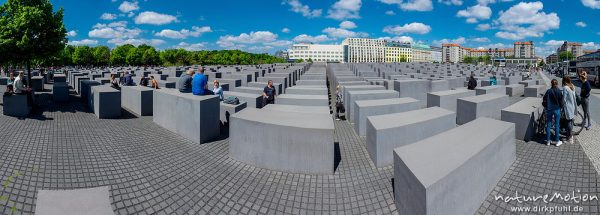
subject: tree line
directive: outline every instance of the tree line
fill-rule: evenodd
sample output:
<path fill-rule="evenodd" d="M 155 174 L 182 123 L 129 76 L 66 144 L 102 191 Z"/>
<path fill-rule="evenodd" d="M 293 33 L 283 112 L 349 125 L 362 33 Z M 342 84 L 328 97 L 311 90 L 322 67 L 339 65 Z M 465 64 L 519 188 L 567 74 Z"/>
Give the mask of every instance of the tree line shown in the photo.
<path fill-rule="evenodd" d="M 145 44 L 137 46 L 127 44 L 115 47 L 112 51 L 108 46 L 98 46 L 94 47 L 84 46 L 75 46 L 67 45 L 58 56 L 52 59 L 51 62 L 40 62 L 47 65 L 62 66 L 124 66 L 128 65 L 133 66 L 173 66 L 196 65 L 248 65 L 261 64 L 284 63 L 285 59 L 266 54 L 256 54 L 235 50 L 190 51 L 183 49 L 176 49 L 158 50 L 151 46 Z"/>

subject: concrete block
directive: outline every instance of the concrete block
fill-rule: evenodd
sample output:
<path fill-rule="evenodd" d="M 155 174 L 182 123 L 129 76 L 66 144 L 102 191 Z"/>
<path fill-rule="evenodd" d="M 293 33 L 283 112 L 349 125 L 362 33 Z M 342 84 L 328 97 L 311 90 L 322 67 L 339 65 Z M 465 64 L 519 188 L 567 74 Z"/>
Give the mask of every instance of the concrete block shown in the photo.
<path fill-rule="evenodd" d="M 516 159 L 516 145 L 514 137 L 514 124 L 486 118 L 480 118 L 474 121 L 448 131 L 412 144 L 397 148 L 393 151 L 394 161 L 394 200 L 400 214 L 436 214 L 452 215 L 475 214 L 486 198 Z M 464 141 L 466 136 L 470 141 Z"/>
<path fill-rule="evenodd" d="M 326 81 L 324 80 L 300 80 L 296 82 L 297 87 L 298 86 L 326 86 Z"/>
<path fill-rule="evenodd" d="M 457 101 L 457 124 L 462 125 L 481 117 L 486 117 L 499 120 L 501 117 L 501 110 L 509 106 L 509 99 L 507 95 L 492 93 L 494 94 L 487 94 L 476 96 L 460 98 Z"/>
<path fill-rule="evenodd" d="M 247 87 L 241 86 L 243 87 L 237 87 L 232 90 L 234 92 L 247 93 L 249 94 L 262 95 L 264 88 L 254 87 Z"/>
<path fill-rule="evenodd" d="M 153 114 L 153 89 L 148 87 L 138 86 L 125 86 L 121 88 L 121 104 L 124 109 L 126 109 L 139 116 L 149 116 Z"/>
<path fill-rule="evenodd" d="M 490 86 L 480 87 L 475 89 L 476 93 L 476 95 L 490 94 L 493 93 L 505 95 L 506 93 L 506 87 L 502 85 L 493 85 L 495 86 Z"/>
<path fill-rule="evenodd" d="M 109 86 L 105 85 L 99 85 L 97 86 L 92 86 L 91 90 L 93 98 L 89 98 L 93 100 L 93 105 L 90 105 L 90 107 L 94 113 L 98 118 L 103 119 L 117 118 L 121 116 L 121 92 Z"/>
<path fill-rule="evenodd" d="M 537 80 L 523 80 L 525 81 L 521 81 L 517 83 L 524 85 L 525 87 L 534 86 L 532 85 L 537 85 Z"/>
<path fill-rule="evenodd" d="M 328 106 L 329 102 L 328 96 L 326 95 L 311 95 L 289 94 L 283 94 L 278 96 L 275 100 L 275 104 L 291 105 L 312 106 Z"/>
<path fill-rule="evenodd" d="M 398 113 L 420 109 L 420 103 L 418 100 L 411 98 L 408 97 L 404 98 L 381 99 L 377 100 L 360 100 L 355 102 L 356 106 L 355 107 L 353 116 L 356 116 L 356 122 L 354 126 L 356 132 L 361 136 L 366 136 L 367 132 L 367 117 L 372 116 L 382 115 L 389 114 Z"/>
<path fill-rule="evenodd" d="M 52 90 L 53 96 L 53 100 L 56 102 L 65 102 L 69 100 L 69 87 L 66 82 L 55 82 L 53 85 L 53 92 Z"/>
<path fill-rule="evenodd" d="M 188 93 L 181 93 L 175 89 L 160 89 L 153 91 L 153 121 L 158 125 L 168 130 L 178 134 L 194 142 L 202 144 L 207 142 L 218 136 L 220 132 L 220 105 L 220 101 L 218 97 L 213 95 L 207 96 L 198 96 Z"/>
<path fill-rule="evenodd" d="M 335 156 L 333 135 L 334 127 L 331 117 L 321 114 L 290 114 L 290 112 L 270 111 L 248 108 L 231 116 L 230 129 L 229 154 L 232 158 L 250 165 L 271 170 L 305 174 L 333 174 L 334 168 L 334 156 Z M 268 134 L 263 133 L 269 130 Z"/>
<path fill-rule="evenodd" d="M 317 113 L 322 114 L 329 114 L 330 110 L 328 106 L 311 106 L 293 105 L 271 104 L 262 108 L 262 110 L 264 110 L 271 111 L 269 110 L 285 112 L 298 113 L 304 113 L 313 114 Z"/>
<path fill-rule="evenodd" d="M 234 96 L 237 97 L 240 102 L 247 102 L 247 107 L 256 108 L 262 108 L 263 106 L 263 99 L 262 95 L 257 94 L 245 93 L 229 91 L 224 91 L 223 96 L 224 94 L 224 98 L 226 98 L 230 96 Z"/>
<path fill-rule="evenodd" d="M 518 84 L 514 84 L 510 85 L 507 85 L 506 88 L 506 95 L 510 96 L 511 97 L 520 97 L 524 95 L 524 89 L 525 89 L 524 85 Z"/>
<path fill-rule="evenodd" d="M 526 97 L 542 97 L 543 93 L 544 94 L 548 87 L 545 85 L 530 85 L 526 87 L 525 86 L 524 95 Z"/>
<path fill-rule="evenodd" d="M 502 77 L 501 80 L 505 81 L 505 84 L 508 85 L 520 84 L 518 83 L 522 81 L 522 78 L 518 76 L 511 76 L 507 77 Z"/>
<path fill-rule="evenodd" d="M 280 77 L 271 76 L 267 77 L 259 77 L 257 78 L 257 82 L 269 83 L 267 82 L 270 80 L 271 80 L 275 83 L 280 83 L 284 86 L 283 87 L 284 92 L 286 88 L 290 87 L 288 80 L 288 77 Z"/>
<path fill-rule="evenodd" d="M 286 89 L 286 93 L 289 94 L 311 95 L 326 95 L 328 94 L 328 90 L 325 86 L 321 87 L 315 87 L 317 86 L 312 87 L 300 86 L 295 86 Z"/>
<path fill-rule="evenodd" d="M 501 110 L 501 121 L 511 122 L 515 124 L 515 138 L 520 140 L 529 141 L 534 137 L 536 129 L 536 125 L 535 121 L 543 110 L 542 102 L 542 98 L 526 98 L 512 105 Z"/>
<path fill-rule="evenodd" d="M 466 97 L 475 96 L 476 94 L 475 90 L 461 89 L 456 90 L 451 90 L 443 91 L 428 93 L 427 96 L 427 107 L 433 107 L 437 106 L 455 112 L 457 111 L 457 99 Z"/>
<path fill-rule="evenodd" d="M 399 92 L 400 97 L 409 97 L 414 98 L 421 101 L 422 106 L 426 106 L 427 97 L 427 93 L 431 92 L 431 84 L 429 80 L 413 79 L 408 79 L 404 80 L 394 80 L 394 90 Z"/>
<path fill-rule="evenodd" d="M 12 95 L 6 96 L 2 95 L 3 99 L 3 115 L 7 116 L 20 117 L 26 117 L 30 114 L 31 108 L 28 104 L 27 95 L 18 95 L 14 94 Z"/>
<path fill-rule="evenodd" d="M 92 95 L 91 97 L 92 92 L 91 89 L 94 85 L 95 86 L 101 85 L 101 83 L 97 81 L 88 80 L 84 80 L 80 82 L 81 87 L 80 88 L 81 90 L 80 95 L 83 102 L 84 100 L 84 103 L 89 104 L 93 97 Z"/>
<path fill-rule="evenodd" d="M 431 86 L 430 88 L 430 92 L 434 92 L 450 90 L 450 85 L 448 81 L 446 80 L 434 80 L 430 81 Z"/>
<path fill-rule="evenodd" d="M 350 122 L 355 123 L 354 109 L 356 106 L 355 102 L 361 100 L 368 100 L 385 99 L 398 98 L 399 93 L 397 91 L 389 90 L 370 90 L 364 91 L 348 91 L 348 95 L 344 100 L 346 108 L 346 117 Z"/>
<path fill-rule="evenodd" d="M 81 95 L 81 82 L 87 80 L 91 80 L 86 76 L 75 76 L 74 79 L 74 85 L 72 85 L 74 89 L 77 93 Z"/>
<path fill-rule="evenodd" d="M 34 90 L 32 91 L 40 92 L 44 90 L 44 83 L 43 76 L 33 76 L 35 77 L 31 77 L 31 82 L 30 87 Z"/>
<path fill-rule="evenodd" d="M 236 105 L 223 103 L 224 102 L 220 102 L 220 120 L 223 125 L 228 125 L 231 115 L 232 115 L 246 108 L 247 106 L 247 102 L 240 102 L 240 103 Z"/>
<path fill-rule="evenodd" d="M 393 164 L 393 153 L 391 153 L 395 148 L 413 143 L 454 128 L 456 116 L 454 112 L 438 107 L 422 109 L 393 114 L 371 116 L 367 118 L 367 131 L 366 140 L 367 150 L 375 166 L 382 167 Z"/>

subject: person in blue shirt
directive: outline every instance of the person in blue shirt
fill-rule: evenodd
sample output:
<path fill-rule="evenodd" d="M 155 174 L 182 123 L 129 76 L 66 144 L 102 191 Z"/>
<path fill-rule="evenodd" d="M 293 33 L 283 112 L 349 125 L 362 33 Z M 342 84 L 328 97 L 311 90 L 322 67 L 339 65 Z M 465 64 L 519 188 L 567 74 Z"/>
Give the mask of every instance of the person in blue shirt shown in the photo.
<path fill-rule="evenodd" d="M 588 131 L 591 127 L 591 124 L 589 114 L 589 98 L 591 91 L 591 85 L 589 81 L 588 80 L 587 73 L 586 71 L 582 71 L 580 75 L 580 79 L 582 82 L 581 90 L 580 94 L 581 100 L 581 104 L 583 111 L 583 117 L 582 126 L 584 126 Z M 587 120 L 587 125 L 586 123 Z"/>
<path fill-rule="evenodd" d="M 549 145 L 551 144 L 551 126 L 554 119 L 555 134 L 555 138 L 556 146 L 562 145 L 562 142 L 560 140 L 560 119 L 561 109 L 563 105 L 563 101 L 562 94 L 558 86 L 558 82 L 555 78 L 551 82 L 551 88 L 547 90 L 543 98 L 543 105 L 546 110 L 546 144 Z"/>
<path fill-rule="evenodd" d="M 205 95 L 206 93 L 208 79 L 204 74 L 204 69 L 202 68 L 200 68 L 197 73 L 193 76 L 192 81 L 192 91 L 193 95 Z"/>
<path fill-rule="evenodd" d="M 135 86 L 135 84 L 131 75 L 128 71 L 127 73 L 126 71 L 124 79 L 125 80 L 124 82 L 124 86 Z"/>

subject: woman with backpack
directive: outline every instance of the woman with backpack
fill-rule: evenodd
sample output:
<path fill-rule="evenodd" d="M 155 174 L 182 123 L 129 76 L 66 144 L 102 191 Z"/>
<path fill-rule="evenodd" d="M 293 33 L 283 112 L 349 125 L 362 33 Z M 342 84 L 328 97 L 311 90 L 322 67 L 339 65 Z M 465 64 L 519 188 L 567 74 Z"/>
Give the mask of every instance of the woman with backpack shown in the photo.
<path fill-rule="evenodd" d="M 543 105 L 546 110 L 546 143 L 548 146 L 552 143 L 551 138 L 551 127 L 554 119 L 555 135 L 555 140 L 556 146 L 562 145 L 562 141 L 560 141 L 560 118 L 561 110 L 563 102 L 562 94 L 558 86 L 558 82 L 555 78 L 551 82 L 551 88 L 547 90 L 543 98 Z"/>
<path fill-rule="evenodd" d="M 575 87 L 572 83 L 570 77 L 566 76 L 562 80 L 562 84 L 563 86 L 562 91 L 563 101 L 563 107 L 565 118 L 567 122 L 567 129 L 566 127 L 567 135 L 567 141 L 572 144 L 574 144 L 573 135 L 572 137 L 573 124 L 577 108 L 576 95 L 575 91 Z"/>

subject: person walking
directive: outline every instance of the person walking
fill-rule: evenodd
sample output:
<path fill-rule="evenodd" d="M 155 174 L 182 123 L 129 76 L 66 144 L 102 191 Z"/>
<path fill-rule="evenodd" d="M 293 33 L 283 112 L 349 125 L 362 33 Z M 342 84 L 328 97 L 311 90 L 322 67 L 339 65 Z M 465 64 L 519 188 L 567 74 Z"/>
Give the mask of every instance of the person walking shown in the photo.
<path fill-rule="evenodd" d="M 554 119 L 555 136 L 555 140 L 556 146 L 562 145 L 562 141 L 560 141 L 560 118 L 561 110 L 563 102 L 562 94 L 558 86 L 558 82 L 556 79 L 552 79 L 551 84 L 551 88 L 547 90 L 543 98 L 543 105 L 546 110 L 546 144 L 549 146 L 551 143 L 551 128 Z"/>
<path fill-rule="evenodd" d="M 340 113 L 345 113 L 344 102 L 343 94 L 342 94 L 340 85 L 339 84 L 336 88 L 336 111 L 335 120 L 339 121 L 340 120 L 341 120 L 339 116 Z"/>
<path fill-rule="evenodd" d="M 265 106 L 269 104 L 275 104 L 275 97 L 276 91 L 273 85 L 273 81 L 271 80 L 269 80 L 267 85 L 263 90 L 263 106 Z"/>
<path fill-rule="evenodd" d="M 580 94 L 581 100 L 581 104 L 583 111 L 583 117 L 582 126 L 584 126 L 588 131 L 591 127 L 591 120 L 589 114 L 589 97 L 591 93 L 591 85 L 589 81 L 588 80 L 587 72 L 586 71 L 582 71 L 580 75 L 580 79 L 582 82 L 581 90 Z"/>
<path fill-rule="evenodd" d="M 193 95 L 199 95 L 201 96 L 206 95 L 207 83 L 208 79 L 204 74 L 204 69 L 202 68 L 200 68 L 196 74 L 192 77 L 192 91 Z"/>
<path fill-rule="evenodd" d="M 566 130 L 567 132 L 566 137 L 568 143 L 574 144 L 574 140 L 572 135 L 573 125 L 574 120 L 577 108 L 576 98 L 575 87 L 572 83 L 571 78 L 567 76 L 562 79 L 562 84 L 563 86 L 562 91 L 563 101 L 562 99 L 563 104 L 563 108 L 565 116 L 567 122 L 567 126 Z"/>

